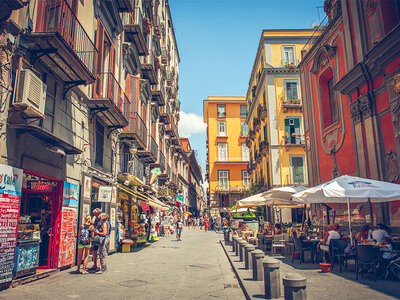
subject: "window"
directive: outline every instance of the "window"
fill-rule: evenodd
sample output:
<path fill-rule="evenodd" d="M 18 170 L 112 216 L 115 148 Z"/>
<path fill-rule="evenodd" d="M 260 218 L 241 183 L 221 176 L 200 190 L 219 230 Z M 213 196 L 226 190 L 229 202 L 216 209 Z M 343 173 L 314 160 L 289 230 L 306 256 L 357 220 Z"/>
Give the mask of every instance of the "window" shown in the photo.
<path fill-rule="evenodd" d="M 298 83 L 296 82 L 285 82 L 286 96 L 286 100 L 288 100 L 299 99 L 298 94 Z"/>
<path fill-rule="evenodd" d="M 295 65 L 296 64 L 295 55 L 295 47 L 293 46 L 283 46 L 282 51 L 282 65 L 293 64 Z"/>
<path fill-rule="evenodd" d="M 249 187 L 250 185 L 250 176 L 246 170 L 242 170 L 242 185 L 245 187 Z"/>
<path fill-rule="evenodd" d="M 248 134 L 248 126 L 245 121 L 241 121 L 241 135 L 242 137 L 246 137 Z"/>
<path fill-rule="evenodd" d="M 99 121 L 96 120 L 95 137 L 95 163 L 96 163 L 101 166 L 103 166 L 103 162 L 104 142 L 104 128 Z"/>
<path fill-rule="evenodd" d="M 338 121 L 339 117 L 338 102 L 336 93 L 333 87 L 335 84 L 333 74 L 333 68 L 329 68 L 321 75 L 320 82 L 320 99 L 322 108 L 323 118 L 323 122 L 324 128 L 328 127 Z"/>
<path fill-rule="evenodd" d="M 227 170 L 219 170 L 218 173 L 218 186 L 221 187 L 229 187 L 229 171 Z"/>
<path fill-rule="evenodd" d="M 268 146 L 268 128 L 266 124 L 264 127 L 264 142 L 265 140 Z"/>
<path fill-rule="evenodd" d="M 289 118 L 285 119 L 285 144 L 301 144 L 300 120 L 299 118 L 298 118 Z"/>
<path fill-rule="evenodd" d="M 218 136 L 221 137 L 225 137 L 227 136 L 226 129 L 226 121 L 218 121 Z"/>
<path fill-rule="evenodd" d="M 217 105 L 217 117 L 221 118 L 225 118 L 226 116 L 226 106 L 224 105 Z"/>
<path fill-rule="evenodd" d="M 217 143 L 218 153 L 218 161 L 228 161 L 228 143 Z"/>
<path fill-rule="evenodd" d="M 240 117 L 242 118 L 246 118 L 247 116 L 247 105 L 240 105 Z"/>
<path fill-rule="evenodd" d="M 266 107 L 266 94 L 264 90 L 263 95 L 263 105 L 265 109 Z"/>
<path fill-rule="evenodd" d="M 303 158 L 304 157 L 298 156 L 294 156 L 292 157 L 291 158 L 292 182 L 293 184 L 300 183 L 305 183 L 304 179 L 305 177 L 303 163 L 304 165 Z"/>
<path fill-rule="evenodd" d="M 219 194 L 219 203 L 220 207 L 230 207 L 229 200 L 229 194 Z"/>
<path fill-rule="evenodd" d="M 250 159 L 250 154 L 249 149 L 246 145 L 245 143 L 241 143 L 242 160 L 243 161 L 249 161 Z"/>

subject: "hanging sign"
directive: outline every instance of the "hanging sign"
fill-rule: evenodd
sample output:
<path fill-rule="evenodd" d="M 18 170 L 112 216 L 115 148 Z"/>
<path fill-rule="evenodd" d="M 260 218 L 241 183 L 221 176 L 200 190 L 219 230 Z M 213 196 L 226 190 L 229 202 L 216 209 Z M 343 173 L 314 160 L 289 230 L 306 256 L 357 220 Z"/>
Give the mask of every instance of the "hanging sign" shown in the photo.
<path fill-rule="evenodd" d="M 78 189 L 79 189 L 78 185 L 66 182 L 64 182 L 63 195 L 63 207 L 72 207 L 77 208 L 78 206 Z"/>
<path fill-rule="evenodd" d="M 13 276 L 13 271 L 15 260 L 14 254 L 16 246 L 20 203 L 23 174 L 23 170 L 9 166 L 0 164 L 0 284 L 11 281 Z"/>
<path fill-rule="evenodd" d="M 113 191 L 113 187 L 111 186 L 104 186 L 102 185 L 99 187 L 98 200 L 96 201 L 101 202 L 111 202 Z"/>

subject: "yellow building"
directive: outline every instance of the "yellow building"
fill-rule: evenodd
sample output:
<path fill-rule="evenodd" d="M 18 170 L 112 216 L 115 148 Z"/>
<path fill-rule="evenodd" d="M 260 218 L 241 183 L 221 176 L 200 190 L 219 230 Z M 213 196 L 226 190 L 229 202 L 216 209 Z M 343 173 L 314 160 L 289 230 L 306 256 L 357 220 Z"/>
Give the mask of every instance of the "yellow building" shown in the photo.
<path fill-rule="evenodd" d="M 250 157 L 248 148 L 245 143 L 248 132 L 248 127 L 246 123 L 247 111 L 247 106 L 246 97 L 227 97 L 209 97 L 204 101 L 203 106 L 204 121 L 207 125 L 207 148 L 208 148 L 206 169 L 207 167 L 206 178 L 209 182 L 209 206 L 211 215 L 215 215 L 221 212 L 227 212 L 229 208 L 234 205 L 236 201 L 246 196 L 250 183 L 250 178 L 247 171 L 247 167 Z"/>
<path fill-rule="evenodd" d="M 273 187 L 297 184 L 307 185 L 307 176 L 303 124 L 302 103 L 300 91 L 300 77 L 297 65 L 301 58 L 301 50 L 310 38 L 315 30 L 263 30 L 251 75 L 247 92 L 248 114 L 246 122 L 249 126 L 249 135 L 245 142 L 250 149 L 251 161 L 250 159 L 248 170 L 251 175 L 252 188 L 257 191 L 265 190 Z"/>

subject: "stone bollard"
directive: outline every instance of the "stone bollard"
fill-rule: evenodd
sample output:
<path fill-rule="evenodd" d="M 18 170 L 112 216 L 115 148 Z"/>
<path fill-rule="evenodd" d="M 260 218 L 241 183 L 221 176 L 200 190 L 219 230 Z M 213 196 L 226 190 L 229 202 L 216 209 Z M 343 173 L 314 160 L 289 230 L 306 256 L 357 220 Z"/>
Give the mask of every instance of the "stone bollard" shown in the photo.
<path fill-rule="evenodd" d="M 255 250 L 251 252 L 252 257 L 252 261 L 253 271 L 252 270 L 253 276 L 253 280 L 258 281 L 264 280 L 263 279 L 263 268 L 262 261 L 264 257 L 264 252 L 261 250 Z"/>
<path fill-rule="evenodd" d="M 284 292 L 284 299 L 287 300 L 305 300 L 307 299 L 306 290 L 306 278 L 303 276 L 297 273 L 289 273 L 283 278 Z"/>
<path fill-rule="evenodd" d="M 243 262 L 244 260 L 244 246 L 248 244 L 247 241 L 243 240 L 239 242 L 239 261 Z"/>
<path fill-rule="evenodd" d="M 244 246 L 244 255 L 245 265 L 245 269 L 250 269 L 251 267 L 251 252 L 255 250 L 255 246 L 251 244 L 248 244 Z"/>
<path fill-rule="evenodd" d="M 238 256 L 239 256 L 239 245 L 240 241 L 244 240 L 241 238 L 237 238 L 239 239 L 236 239 L 235 251 L 235 255 Z"/>
<path fill-rule="evenodd" d="M 235 252 L 236 246 L 236 240 L 240 237 L 236 236 L 233 236 L 232 241 L 233 239 L 232 244 L 232 251 Z"/>
<path fill-rule="evenodd" d="M 268 257 L 263 260 L 264 276 L 265 298 L 268 299 L 275 299 L 280 298 L 281 294 L 281 290 L 280 281 L 281 281 L 279 268 L 280 268 L 281 261 L 278 260 L 271 257 Z"/>

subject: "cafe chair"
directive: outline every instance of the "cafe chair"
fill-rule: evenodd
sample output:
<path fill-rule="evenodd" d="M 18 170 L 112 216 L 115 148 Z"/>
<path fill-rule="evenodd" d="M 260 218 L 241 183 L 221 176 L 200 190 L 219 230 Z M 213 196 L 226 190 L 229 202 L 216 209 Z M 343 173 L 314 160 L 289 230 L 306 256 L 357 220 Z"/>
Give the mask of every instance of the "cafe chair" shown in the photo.
<path fill-rule="evenodd" d="M 300 257 L 299 256 L 300 261 L 300 265 L 303 261 L 304 263 L 304 253 L 306 252 L 310 252 L 312 263 L 314 263 L 314 259 L 313 254 L 314 256 L 314 251 L 312 243 L 308 242 L 303 242 L 303 240 L 302 239 L 297 237 L 293 237 L 294 241 L 294 249 L 295 247 L 292 257 L 292 261 L 293 263 L 296 253 L 299 253 Z"/>
<path fill-rule="evenodd" d="M 265 237 L 265 251 L 272 251 L 272 247 L 273 237 Z"/>
<path fill-rule="evenodd" d="M 284 240 L 282 240 L 283 236 L 281 235 L 276 235 L 272 241 L 271 248 L 271 256 L 275 256 L 277 253 L 277 249 L 279 249 L 280 256 L 281 254 L 282 256 L 285 252 L 285 247 Z"/>
<path fill-rule="evenodd" d="M 253 236 L 249 236 L 247 239 L 247 240 L 250 244 L 257 245 L 257 238 L 258 230 L 255 230 L 255 231 Z"/>
<path fill-rule="evenodd" d="M 360 270 L 361 272 L 361 276 L 363 277 L 364 268 L 362 267 L 366 266 L 368 270 L 371 266 L 372 268 L 374 281 L 376 281 L 377 274 L 376 270 L 376 266 L 379 261 L 378 253 L 379 249 L 376 248 L 372 245 L 357 245 L 356 248 L 356 278 L 358 281 Z"/>
<path fill-rule="evenodd" d="M 342 272 L 342 267 L 345 263 L 345 270 L 347 270 L 347 261 L 345 257 L 345 250 L 347 246 L 346 241 L 342 239 L 334 239 L 330 241 L 330 248 L 331 266 L 333 271 L 334 269 L 335 259 L 336 257 L 338 261 L 340 266 L 340 272 Z"/>

